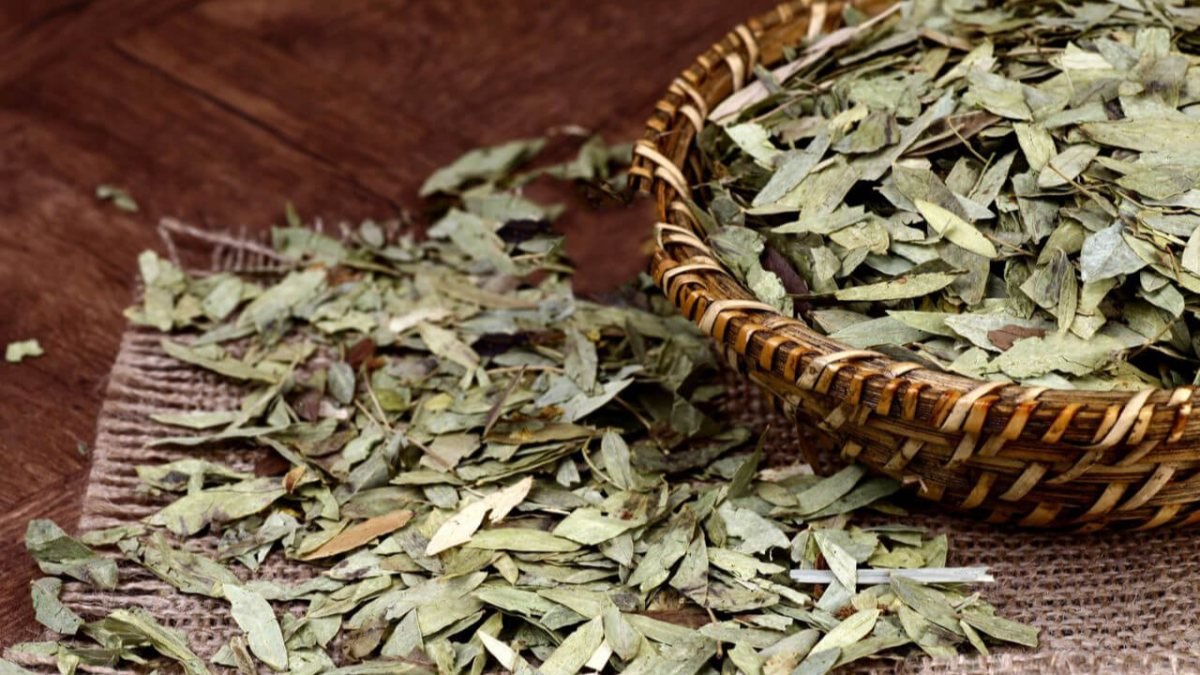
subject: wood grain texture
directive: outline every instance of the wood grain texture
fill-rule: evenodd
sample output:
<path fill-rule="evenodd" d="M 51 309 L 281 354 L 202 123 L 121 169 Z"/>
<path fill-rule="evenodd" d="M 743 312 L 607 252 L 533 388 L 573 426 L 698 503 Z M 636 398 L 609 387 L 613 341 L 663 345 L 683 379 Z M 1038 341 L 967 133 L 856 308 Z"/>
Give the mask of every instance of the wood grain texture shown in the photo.
<path fill-rule="evenodd" d="M 8 2 L 0 12 L 0 43 L 4 49 L 4 58 L 0 60 L 0 84 L 7 84 L 70 55 L 104 47 L 113 37 L 195 5 L 200 0 L 123 0 L 119 2 L 102 2 L 98 0 L 39 0 L 27 2 Z"/>
<path fill-rule="evenodd" d="M 76 522 L 89 461 L 76 445 L 91 442 L 108 371 L 125 321 L 121 313 L 132 297 L 136 254 L 159 244 L 154 225 L 164 215 L 219 229 L 269 227 L 289 199 L 304 213 L 334 219 L 390 216 L 416 206 L 414 194 L 425 173 L 471 147 L 574 123 L 598 129 L 612 139 L 633 139 L 670 79 L 736 22 L 770 7 L 771 2 L 635 0 L 547 3 L 542 0 L 473 1 L 277 0 L 46 0 L 0 6 L 0 234 L 0 344 L 36 336 L 47 350 L 44 357 L 0 368 L 0 608 L 0 646 L 38 635 L 26 590 L 37 569 L 26 558 L 21 541 L 27 519 L 47 516 L 70 528 Z M 640 214 L 614 214 L 571 223 L 577 235 L 570 247 L 598 269 L 609 268 L 597 255 L 626 260 L 632 252 L 588 244 L 612 237 L 612 228 L 642 226 Z M 94 201 L 93 190 L 102 182 L 127 188 L 143 209 L 130 215 Z"/>

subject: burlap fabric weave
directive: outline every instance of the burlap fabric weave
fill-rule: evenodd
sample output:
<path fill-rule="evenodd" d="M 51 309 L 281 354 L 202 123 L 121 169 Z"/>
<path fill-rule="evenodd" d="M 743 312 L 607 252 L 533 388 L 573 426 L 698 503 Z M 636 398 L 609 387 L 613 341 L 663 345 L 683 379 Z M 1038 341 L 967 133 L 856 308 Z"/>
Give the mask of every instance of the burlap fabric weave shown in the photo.
<path fill-rule="evenodd" d="M 983 591 L 1004 615 L 1042 628 L 1041 649 L 996 648 L 990 657 L 962 656 L 950 661 L 932 661 L 915 652 L 901 659 L 877 660 L 856 666 L 857 673 L 1200 673 L 1200 532 L 1105 533 L 1083 536 L 1000 529 L 927 510 L 913 502 L 914 520 L 950 536 L 951 565 L 989 565 L 998 581 Z M 168 358 L 159 347 L 160 334 L 132 327 L 123 335 L 98 423 L 93 462 L 78 532 L 133 522 L 153 513 L 166 502 L 139 489 L 135 466 L 198 456 L 224 462 L 240 470 L 252 470 L 260 451 L 237 445 L 198 452 L 147 448 L 146 443 L 173 432 L 149 419 L 150 413 L 231 408 L 239 403 L 237 391 L 217 378 Z M 122 564 L 119 590 L 107 593 L 78 583 L 66 583 L 63 600 L 86 619 L 98 618 L 115 608 L 137 606 L 151 611 L 162 623 L 184 631 L 197 654 L 209 658 L 237 631 L 223 601 L 179 593 L 136 565 Z M 742 421 L 773 427 L 770 445 L 773 456 L 798 456 L 799 437 L 756 391 L 740 386 L 733 392 L 734 412 Z M 209 250 L 207 268 L 251 270 L 269 268 L 260 247 L 246 240 L 208 236 L 200 243 Z M 263 578 L 298 580 L 314 574 L 309 565 L 291 564 L 274 554 L 257 574 Z M 25 666 L 40 672 L 54 672 L 53 664 L 17 658 Z M 188 542 L 202 550 L 215 548 L 215 537 Z"/>

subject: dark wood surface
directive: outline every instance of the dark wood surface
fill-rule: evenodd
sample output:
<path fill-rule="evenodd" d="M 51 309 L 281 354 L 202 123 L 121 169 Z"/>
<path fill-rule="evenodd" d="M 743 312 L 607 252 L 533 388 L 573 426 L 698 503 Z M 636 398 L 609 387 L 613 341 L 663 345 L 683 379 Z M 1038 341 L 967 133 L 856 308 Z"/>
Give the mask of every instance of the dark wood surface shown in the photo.
<path fill-rule="evenodd" d="M 634 139 L 666 84 L 699 53 L 746 16 L 769 10 L 771 1 L 728 2 L 721 0 L 558 0 L 392 0 L 36 0 L 0 3 L 0 344 L 36 336 L 47 355 L 15 365 L 0 363 L 0 646 L 38 635 L 26 589 L 36 570 L 23 551 L 23 533 L 28 519 L 48 516 L 71 530 L 77 520 L 90 459 L 77 446 L 90 441 L 133 287 L 136 254 L 159 243 L 154 229 L 160 216 L 174 216 L 201 227 L 268 227 L 289 199 L 303 212 L 333 219 L 389 216 L 416 204 L 415 190 L 427 173 L 471 147 L 544 132 L 557 124 L 578 124 L 601 131 L 611 140 Z M 590 220 L 574 248 L 581 255 L 604 255 L 603 235 L 623 218 Z M 104 182 L 124 186 L 142 206 L 132 215 L 95 201 L 94 188 Z"/>

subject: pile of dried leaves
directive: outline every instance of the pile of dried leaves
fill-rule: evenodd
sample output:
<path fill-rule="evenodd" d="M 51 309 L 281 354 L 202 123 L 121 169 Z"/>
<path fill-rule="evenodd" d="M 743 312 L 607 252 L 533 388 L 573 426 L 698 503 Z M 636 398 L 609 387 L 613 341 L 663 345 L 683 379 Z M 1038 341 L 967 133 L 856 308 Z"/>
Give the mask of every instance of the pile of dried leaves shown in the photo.
<path fill-rule="evenodd" d="M 879 502 L 898 486 L 852 466 L 823 479 L 804 465 L 762 467 L 749 429 L 729 424 L 719 414 L 727 392 L 708 340 L 641 280 L 618 293 L 619 304 L 600 305 L 572 295 L 570 266 L 559 254 L 562 239 L 548 228 L 560 209 L 529 201 L 518 188 L 541 174 L 620 187 L 609 168 L 628 151 L 591 140 L 572 162 L 536 171 L 520 171 L 542 142 L 522 141 L 470 153 L 428 179 L 424 191 L 448 205 L 422 240 L 403 234 L 395 224 L 362 223 L 337 240 L 294 222 L 274 231 L 274 253 L 288 268 L 267 283 L 229 273 L 191 275 L 150 251 L 140 257 L 145 299 L 128 313 L 133 321 L 171 334 L 161 346 L 175 358 L 244 385 L 246 395 L 238 408 L 153 415 L 180 432 L 153 445 L 186 448 L 228 447 L 278 455 L 291 465 L 285 474 L 261 477 L 194 457 L 138 470 L 146 489 L 170 502 L 142 524 L 70 536 L 47 520 L 30 523 L 27 548 L 48 576 L 33 584 L 37 619 L 69 639 L 15 646 L 8 654 L 56 658 L 62 673 L 98 666 L 138 669 L 171 659 L 192 675 L 216 667 L 312 674 L 533 672 L 568 675 L 586 670 L 638 673 L 815 673 L 910 644 L 939 657 L 996 640 L 1036 646 L 1037 630 L 1004 619 L 962 585 L 929 584 L 890 570 L 945 567 L 948 540 L 902 524 L 851 526 L 854 512 L 903 513 Z M 61 576 L 113 589 L 119 564 L 141 566 L 180 592 L 224 599 L 240 631 L 208 664 L 189 648 L 187 637 L 136 608 L 84 619 L 60 601 Z M 308 571 L 303 582 L 271 581 L 255 574 L 274 555 Z M 824 570 L 820 586 L 792 582 L 790 569 Z M 990 580 L 969 570 L 963 581 Z M 0 673 L 25 672 L 1 662 Z"/>
<path fill-rule="evenodd" d="M 789 63 L 725 103 L 701 138 L 710 177 L 706 207 L 710 241 L 722 260 L 763 300 L 853 347 L 875 347 L 901 358 L 967 375 L 1064 388 L 1135 389 L 1196 384 L 1200 354 L 1200 9 L 1185 0 L 1089 1 L 914 0 L 870 21 L 850 12 L 849 27 L 814 40 Z"/>

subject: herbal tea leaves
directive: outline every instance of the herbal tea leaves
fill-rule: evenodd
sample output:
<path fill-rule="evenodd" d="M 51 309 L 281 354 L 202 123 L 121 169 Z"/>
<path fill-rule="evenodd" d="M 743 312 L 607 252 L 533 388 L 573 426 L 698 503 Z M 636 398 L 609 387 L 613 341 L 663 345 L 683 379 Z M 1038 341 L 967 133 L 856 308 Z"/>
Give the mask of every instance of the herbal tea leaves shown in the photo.
<path fill-rule="evenodd" d="M 1152 5 L 1121 4 L 1099 14 L 1084 2 L 964 3 L 902 2 L 900 11 L 801 44 L 797 59 L 773 74 L 770 88 L 758 82 L 725 104 L 699 138 L 707 182 L 698 187 L 702 203 L 724 227 L 708 238 L 719 260 L 762 301 L 800 318 L 854 347 L 885 344 L 914 351 L 913 359 L 966 374 L 1048 386 L 1111 389 L 1195 384 L 1200 351 L 1200 238 L 1194 234 L 1200 224 L 1200 125 L 1195 116 L 1200 47 L 1193 15 Z M 781 295 L 777 284 L 765 283 L 757 259 L 773 259 L 772 276 L 797 277 L 796 289 Z M 993 340 L 957 332 L 954 316 L 972 325 L 986 320 L 1004 335 Z M 913 332 L 928 321 L 866 323 L 894 314 L 931 314 L 936 329 Z M 858 313 L 859 319 L 830 329 L 826 320 L 833 309 Z"/>
<path fill-rule="evenodd" d="M 251 472 L 193 456 L 138 468 L 137 478 L 160 507 L 141 524 L 86 534 L 85 540 L 116 557 L 104 557 L 45 520 L 30 525 L 29 549 L 45 573 L 113 587 L 119 559 L 137 575 L 149 572 L 175 592 L 206 596 L 229 612 L 212 618 L 238 629 L 212 660 L 214 666 L 299 673 L 485 672 L 572 673 L 599 671 L 699 673 L 728 668 L 813 672 L 910 644 L 901 601 L 858 582 L 861 571 L 945 566 L 945 540 L 909 529 L 890 535 L 851 525 L 852 514 L 891 495 L 899 486 L 852 466 L 823 479 L 803 465 L 764 468 L 763 440 L 728 421 L 726 385 L 708 339 L 640 279 L 604 306 L 573 295 L 559 237 L 525 205 L 500 208 L 530 174 L 512 173 L 540 144 L 526 141 L 473 153 L 433 177 L 427 187 L 452 201 L 433 236 L 419 242 L 391 224 L 346 225 L 342 242 L 299 227 L 295 212 L 273 238 L 276 256 L 290 263 L 275 276 L 189 275 L 151 252 L 140 259 L 147 294 L 129 316 L 171 334 L 160 345 L 167 356 L 242 388 L 241 405 L 150 415 L 164 430 L 151 444 L 187 452 L 211 447 L 261 460 L 273 453 L 286 469 Z M 192 673 L 208 672 L 181 634 L 137 610 L 77 616 L 60 598 L 61 580 L 50 576 L 32 590 L 39 619 L 76 639 L 43 648 L 61 662 L 127 668 L 166 657 Z M 729 261 L 779 289 L 784 281 L 759 256 L 765 238 L 742 228 L 726 227 Z M 962 618 L 985 638 L 1028 643 L 1032 632 L 992 618 L 986 602 L 971 600 L 983 614 Z M 812 584 L 796 586 L 787 575 L 793 567 L 834 569 L 835 581 L 820 594 Z M 954 283 L 956 271 L 913 270 L 910 285 Z M 878 119 L 879 128 L 852 144 L 864 154 L 892 132 L 889 120 Z M 275 560 L 304 571 L 303 581 L 283 581 L 262 569 Z M 962 586 L 928 586 L 947 607 L 962 602 Z M 944 651 L 973 646 L 961 630 L 939 640 Z M 592 179 L 608 179 L 601 166 L 589 164 Z M 913 611 L 908 623 L 937 621 Z M 748 128 L 741 140 L 753 147 L 756 132 Z"/>

